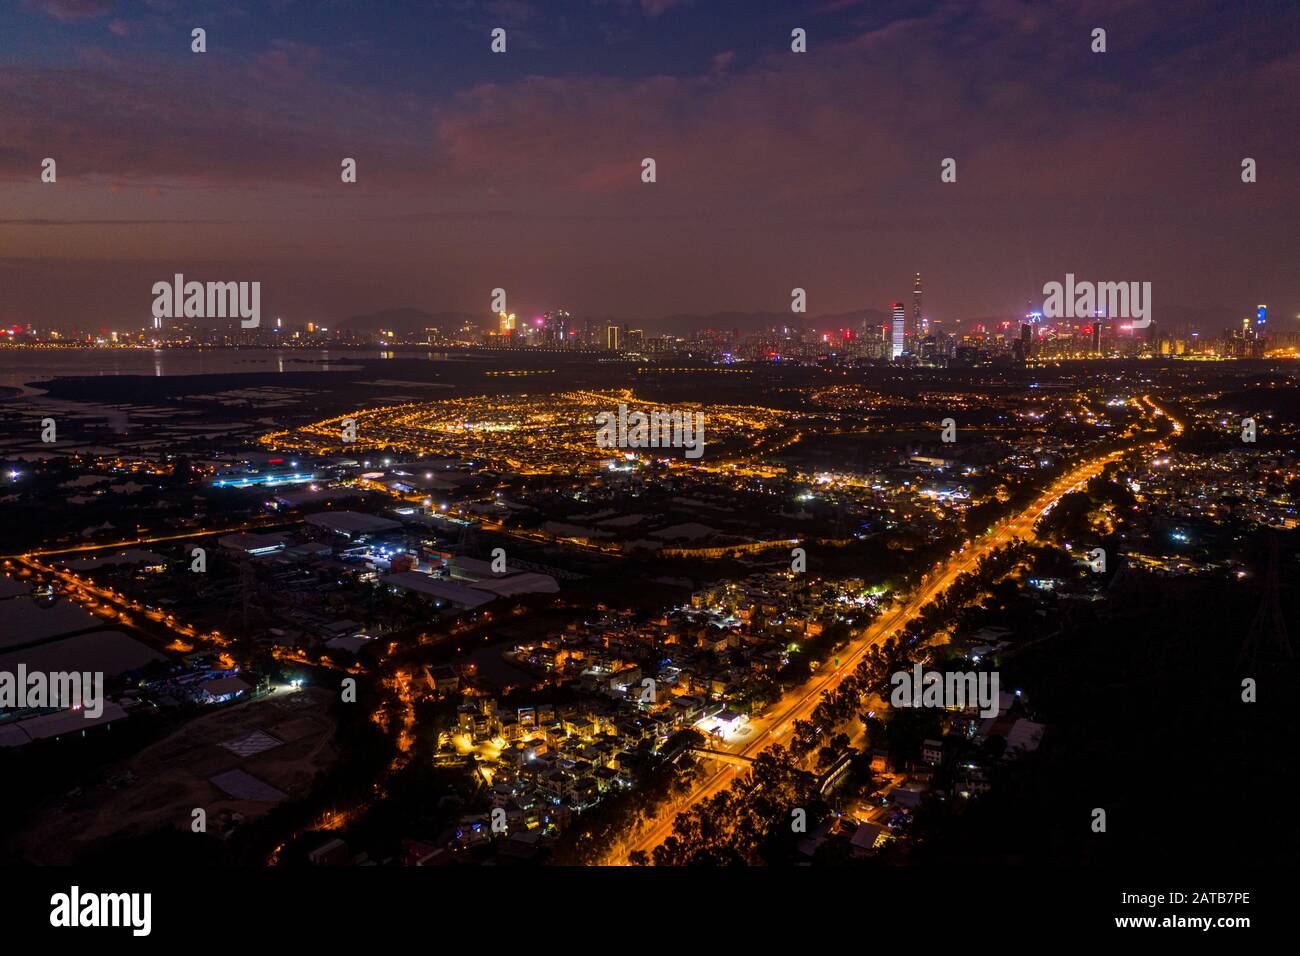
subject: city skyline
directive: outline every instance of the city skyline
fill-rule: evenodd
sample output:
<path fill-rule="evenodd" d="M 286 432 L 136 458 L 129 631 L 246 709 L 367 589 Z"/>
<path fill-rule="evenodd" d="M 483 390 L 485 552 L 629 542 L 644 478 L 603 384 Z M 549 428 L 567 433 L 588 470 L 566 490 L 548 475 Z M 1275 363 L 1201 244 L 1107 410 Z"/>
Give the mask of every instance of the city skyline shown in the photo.
<path fill-rule="evenodd" d="M 710 332 L 734 332 L 744 335 L 780 329 L 798 333 L 843 333 L 859 328 L 865 335 L 891 326 L 901 301 L 895 300 L 838 313 L 810 312 L 803 308 L 789 312 L 724 310 L 708 314 L 687 312 L 647 318 L 628 317 L 607 312 L 575 315 L 564 307 L 549 306 L 537 312 L 495 311 L 429 311 L 413 307 L 371 309 L 363 313 L 336 317 L 327 311 L 284 316 L 275 314 L 266 327 L 365 333 L 384 327 L 407 333 L 420 327 L 494 332 L 502 337 L 529 333 L 529 326 L 545 327 L 549 340 L 557 327 L 566 330 L 569 341 L 589 325 L 645 326 L 649 334 L 676 336 L 682 340 Z M 996 315 L 936 316 L 922 307 L 921 272 L 914 275 L 910 307 L 904 307 L 905 339 L 917 341 L 932 334 L 960 335 L 1013 328 L 1026 321 L 1045 328 L 1087 325 L 1093 316 L 1127 331 L 1126 315 L 1109 316 L 1103 307 L 1084 315 L 1045 315 L 1046 293 L 1024 302 L 1019 310 Z M 1248 322 L 1273 339 L 1289 343 L 1300 331 L 1300 315 L 1289 316 L 1268 302 L 1253 301 L 1250 305 L 1207 309 L 1161 308 L 1159 318 L 1138 327 L 1169 334 L 1211 337 L 1232 332 Z M 185 317 L 178 297 L 175 315 L 154 315 L 143 320 L 109 321 L 93 316 L 78 320 L 0 322 L 0 345 L 18 343 L 22 336 L 75 333 L 83 338 L 179 328 L 214 332 L 235 327 L 236 318 Z M 790 291 L 806 304 L 807 290 L 796 288 Z M 1256 322 L 1263 309 L 1269 317 L 1269 323 Z M 562 333 L 556 341 L 561 344 L 567 336 Z"/>

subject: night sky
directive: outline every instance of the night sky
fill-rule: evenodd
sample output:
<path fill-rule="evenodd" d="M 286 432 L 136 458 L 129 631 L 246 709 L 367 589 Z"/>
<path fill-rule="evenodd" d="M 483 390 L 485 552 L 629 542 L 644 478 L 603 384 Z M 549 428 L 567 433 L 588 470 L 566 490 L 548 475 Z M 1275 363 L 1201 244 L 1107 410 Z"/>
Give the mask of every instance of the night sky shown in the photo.
<path fill-rule="evenodd" d="M 1259 301 L 1300 327 L 1300 3 L 1015 2 L 935 3 L 654 0 L 502 0 L 498 2 L 338 0 L 8 0 L 0 19 L 0 320 L 85 326 L 148 323 L 152 283 L 182 272 L 194 280 L 261 280 L 264 314 L 317 323 L 396 306 L 487 314 L 490 290 L 502 286 L 521 315 L 552 308 L 629 320 L 720 310 L 788 311 L 792 286 L 806 287 L 810 314 L 880 308 L 910 296 L 912 272 L 925 274 L 927 313 L 944 321 L 1022 314 L 1045 282 L 1064 279 L 1152 281 L 1155 322 L 1198 309 L 1246 314 Z M 359 183 L 340 183 L 341 158 L 357 158 Z M 38 181 L 44 156 L 58 160 L 58 184 Z M 189 52 L 192 27 L 207 29 L 207 54 Z M 1241 158 L 1257 159 L 1259 182 L 1241 183 Z M 507 29 L 508 53 L 491 53 L 489 31 Z M 641 183 L 641 158 L 657 159 L 658 183 Z M 957 159 L 957 183 L 940 183 L 942 158 Z M 1106 28 L 1108 53 L 1090 52 L 1092 28 Z M 807 30 L 808 53 L 790 52 L 792 28 Z"/>

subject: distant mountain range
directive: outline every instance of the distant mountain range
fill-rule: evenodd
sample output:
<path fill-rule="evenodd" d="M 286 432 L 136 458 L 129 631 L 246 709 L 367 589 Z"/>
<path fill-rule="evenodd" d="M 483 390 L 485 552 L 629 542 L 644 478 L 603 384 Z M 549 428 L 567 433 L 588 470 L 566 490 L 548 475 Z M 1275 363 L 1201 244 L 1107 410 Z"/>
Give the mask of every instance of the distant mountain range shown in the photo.
<path fill-rule="evenodd" d="M 822 314 L 813 316 L 763 312 L 718 312 L 707 314 L 680 313 L 649 321 L 619 319 L 607 316 L 590 316 L 599 323 L 613 321 L 646 330 L 650 334 L 685 334 L 704 329 L 727 331 L 734 329 L 747 333 L 767 328 L 787 326 L 804 329 L 831 329 L 848 328 L 859 331 L 864 320 L 869 319 L 875 324 L 883 324 L 890 319 L 887 313 L 871 309 L 850 313 Z M 415 308 L 405 307 L 352 316 L 336 324 L 338 328 L 372 332 L 391 330 L 395 332 L 413 332 L 435 327 L 447 332 L 458 330 L 467 322 L 485 331 L 491 327 L 490 316 L 458 312 L 443 312 L 431 313 Z M 580 326 L 588 317 L 578 315 L 576 319 Z"/>
<path fill-rule="evenodd" d="M 676 334 L 684 334 L 703 329 L 726 331 L 737 329 L 744 334 L 770 328 L 787 327 L 814 330 L 851 329 L 856 333 L 860 331 L 865 320 L 879 326 L 889 320 L 889 314 L 872 308 L 845 313 L 825 313 L 814 315 L 805 315 L 786 313 L 725 311 L 706 314 L 680 313 L 643 323 L 648 331 Z"/>
<path fill-rule="evenodd" d="M 336 328 L 373 332 L 388 330 L 396 332 L 414 332 L 430 328 L 436 328 L 446 331 L 459 330 L 467 320 L 477 326 L 486 327 L 487 320 L 485 316 L 456 312 L 429 313 L 415 308 L 407 307 L 384 310 L 350 317 L 336 324 Z"/>
<path fill-rule="evenodd" d="M 876 309 L 865 309 L 853 312 L 798 315 L 787 313 L 727 311 L 704 314 L 679 313 L 652 320 L 625 320 L 603 315 L 590 317 L 599 324 L 611 321 L 643 329 L 649 334 L 686 334 L 706 329 L 722 331 L 738 330 L 743 334 L 770 328 L 788 327 L 809 330 L 851 329 L 859 333 L 865 321 L 877 327 L 888 324 L 892 318 L 888 312 Z M 429 312 L 405 306 L 350 317 L 338 323 L 338 327 L 369 332 L 384 330 L 406 333 L 434 327 L 448 333 L 457 331 L 466 323 L 485 331 L 492 327 L 490 316 L 460 312 Z M 1238 310 L 1220 307 L 1197 308 L 1174 306 L 1162 308 L 1156 305 L 1155 325 L 1172 331 L 1193 328 L 1207 335 L 1216 335 L 1224 329 L 1238 327 L 1243 316 L 1253 313 L 1253 308 Z M 959 323 L 963 331 L 981 323 L 991 328 L 1010 317 L 969 317 Z M 588 317 L 575 315 L 579 327 Z M 1269 323 L 1276 328 L 1281 326 L 1280 321 Z"/>

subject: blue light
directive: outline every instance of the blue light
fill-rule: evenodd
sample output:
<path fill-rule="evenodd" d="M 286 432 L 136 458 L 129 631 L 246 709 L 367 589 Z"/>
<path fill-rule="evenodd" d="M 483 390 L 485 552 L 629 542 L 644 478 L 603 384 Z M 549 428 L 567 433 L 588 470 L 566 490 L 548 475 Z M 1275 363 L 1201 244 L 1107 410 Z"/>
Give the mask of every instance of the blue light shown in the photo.
<path fill-rule="evenodd" d="M 213 480 L 213 487 L 232 487 L 245 488 L 257 485 L 265 485 L 270 486 L 315 480 L 317 476 L 312 474 L 295 473 L 291 475 L 278 474 L 251 476 Z"/>

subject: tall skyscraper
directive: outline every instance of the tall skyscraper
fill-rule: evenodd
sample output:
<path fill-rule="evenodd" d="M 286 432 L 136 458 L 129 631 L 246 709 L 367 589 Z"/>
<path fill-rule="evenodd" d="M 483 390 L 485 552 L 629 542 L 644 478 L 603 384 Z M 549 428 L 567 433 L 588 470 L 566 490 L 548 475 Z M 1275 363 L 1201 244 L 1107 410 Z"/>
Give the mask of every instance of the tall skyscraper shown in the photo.
<path fill-rule="evenodd" d="M 914 277 L 913 299 L 912 306 L 912 323 L 909 331 L 912 336 L 919 339 L 929 332 L 923 327 L 922 290 L 922 277 L 918 271 Z"/>
<path fill-rule="evenodd" d="M 903 353 L 904 349 L 906 316 L 904 304 L 896 301 L 893 306 L 891 345 L 890 350 L 890 360 L 897 360 Z"/>
<path fill-rule="evenodd" d="M 546 312 L 544 316 L 543 329 L 544 333 L 543 339 L 546 343 L 563 346 L 567 344 L 572 325 L 572 317 L 568 311 L 560 309 Z"/>
<path fill-rule="evenodd" d="M 619 329 L 617 325 L 611 323 L 607 327 L 607 333 L 606 348 L 610 351 L 619 351 Z"/>

